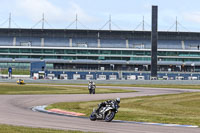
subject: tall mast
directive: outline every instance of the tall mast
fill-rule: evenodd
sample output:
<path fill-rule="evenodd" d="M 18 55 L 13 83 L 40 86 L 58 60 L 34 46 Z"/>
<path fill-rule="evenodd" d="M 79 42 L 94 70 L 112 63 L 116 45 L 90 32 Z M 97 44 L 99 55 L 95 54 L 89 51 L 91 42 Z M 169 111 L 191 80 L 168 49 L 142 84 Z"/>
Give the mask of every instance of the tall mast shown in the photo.
<path fill-rule="evenodd" d="M 177 15 L 176 18 L 176 33 L 178 30 L 178 26 Z"/>
<path fill-rule="evenodd" d="M 78 28 L 78 24 L 77 26 L 78 22 L 78 15 L 76 13 L 76 21 L 75 19 L 76 25 L 76 30 Z"/>
<path fill-rule="evenodd" d="M 9 15 L 9 28 L 11 28 L 11 12 Z"/>
<path fill-rule="evenodd" d="M 109 30 L 111 31 L 112 22 L 111 19 L 111 14 L 109 17 Z"/>
<path fill-rule="evenodd" d="M 142 27 L 143 32 L 144 30 L 144 25 L 145 27 L 144 22 L 144 17 L 143 15 Z"/>
<path fill-rule="evenodd" d="M 44 14 L 43 12 L 42 21 L 42 29 L 44 29 L 45 17 L 44 19 Z"/>

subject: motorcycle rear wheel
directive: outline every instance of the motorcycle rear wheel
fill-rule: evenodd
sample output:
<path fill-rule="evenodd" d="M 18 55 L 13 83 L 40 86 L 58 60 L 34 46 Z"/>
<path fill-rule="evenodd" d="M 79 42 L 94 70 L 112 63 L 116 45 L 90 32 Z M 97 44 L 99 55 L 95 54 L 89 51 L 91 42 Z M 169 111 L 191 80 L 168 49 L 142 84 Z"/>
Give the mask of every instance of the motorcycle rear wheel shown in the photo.
<path fill-rule="evenodd" d="M 93 94 L 95 94 L 95 89 L 93 89 Z"/>
<path fill-rule="evenodd" d="M 108 122 L 112 121 L 114 119 L 115 115 L 115 111 L 110 111 L 106 114 L 105 119 L 105 121 Z"/>

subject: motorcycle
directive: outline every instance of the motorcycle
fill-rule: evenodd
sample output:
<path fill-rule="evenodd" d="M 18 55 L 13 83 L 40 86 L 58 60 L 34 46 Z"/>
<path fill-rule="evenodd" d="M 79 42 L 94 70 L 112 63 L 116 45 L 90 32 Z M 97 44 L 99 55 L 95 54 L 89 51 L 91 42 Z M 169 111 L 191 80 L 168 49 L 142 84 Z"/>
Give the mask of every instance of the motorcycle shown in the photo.
<path fill-rule="evenodd" d="M 99 120 L 105 120 L 106 122 L 110 122 L 114 119 L 115 115 L 118 111 L 119 105 L 117 104 L 112 103 L 114 104 L 109 104 L 104 107 L 101 107 L 99 110 L 99 112 L 96 111 L 96 109 L 93 109 L 93 111 L 90 116 L 90 120 L 92 121 Z"/>
<path fill-rule="evenodd" d="M 25 84 L 24 80 L 20 79 L 17 81 L 17 84 L 21 85 Z"/>
<path fill-rule="evenodd" d="M 90 84 L 89 83 L 88 88 L 90 94 L 95 94 L 95 91 L 96 85 Z"/>

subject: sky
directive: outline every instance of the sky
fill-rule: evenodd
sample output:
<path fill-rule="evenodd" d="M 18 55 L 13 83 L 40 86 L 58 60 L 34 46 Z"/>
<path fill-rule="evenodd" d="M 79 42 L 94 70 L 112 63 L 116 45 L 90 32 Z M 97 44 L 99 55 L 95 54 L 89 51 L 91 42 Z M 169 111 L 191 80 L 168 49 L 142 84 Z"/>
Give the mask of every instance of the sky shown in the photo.
<path fill-rule="evenodd" d="M 105 25 L 109 20 L 110 15 L 111 17 L 111 28 L 114 30 L 143 30 L 142 23 L 144 16 L 144 30 L 151 30 L 151 9 L 152 5 L 158 5 L 158 31 L 175 31 L 176 29 L 175 22 L 176 24 L 176 18 L 177 16 L 178 27 L 178 31 L 183 31 L 200 32 L 200 7 L 199 9 L 200 1 L 198 0 L 1 0 L 0 9 L 0 28 L 6 28 L 10 25 L 8 19 L 11 12 L 11 28 L 41 28 L 42 24 L 40 20 L 42 20 L 42 16 L 44 13 L 45 23 L 44 28 L 66 29 L 64 28 L 74 29 L 76 28 L 76 24 L 75 22 L 77 13 L 77 27 L 79 29 L 109 29 L 109 24 Z"/>

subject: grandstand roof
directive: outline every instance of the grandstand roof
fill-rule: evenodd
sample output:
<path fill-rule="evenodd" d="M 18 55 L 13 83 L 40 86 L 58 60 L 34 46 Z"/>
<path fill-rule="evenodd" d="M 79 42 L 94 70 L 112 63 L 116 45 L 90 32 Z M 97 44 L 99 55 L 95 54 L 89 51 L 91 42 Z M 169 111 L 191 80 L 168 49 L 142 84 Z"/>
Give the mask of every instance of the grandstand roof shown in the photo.
<path fill-rule="evenodd" d="M 85 29 L 87 30 L 79 29 L 30 29 L 10 28 L 1 28 L 0 31 L 0 36 L 16 36 L 16 37 L 20 36 L 24 36 L 43 37 L 82 37 L 101 38 L 116 38 L 127 39 L 125 38 L 150 39 L 151 37 L 151 31 L 133 31 L 113 30 L 93 30 Z M 163 31 L 159 31 L 158 34 L 158 38 L 160 39 L 179 40 L 200 40 L 200 32 L 173 32 Z"/>

